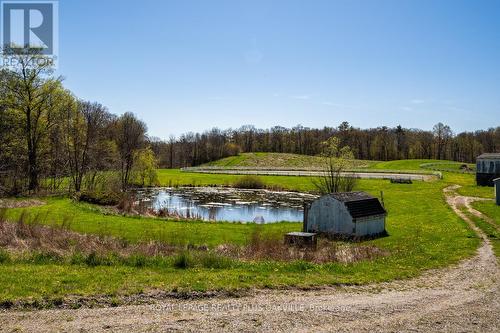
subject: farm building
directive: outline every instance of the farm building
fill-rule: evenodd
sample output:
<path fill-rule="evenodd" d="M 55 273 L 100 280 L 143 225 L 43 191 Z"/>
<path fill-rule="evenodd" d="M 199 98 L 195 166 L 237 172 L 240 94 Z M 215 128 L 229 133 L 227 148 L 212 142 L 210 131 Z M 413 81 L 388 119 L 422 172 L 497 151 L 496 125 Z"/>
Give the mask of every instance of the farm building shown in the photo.
<path fill-rule="evenodd" d="M 385 227 L 386 211 L 378 199 L 364 192 L 346 192 L 342 193 L 334 193 L 322 196 L 316 200 L 308 207 L 304 210 L 304 231 L 308 232 L 328 234 L 330 235 L 352 237 L 366 237 L 380 235 L 385 233 Z"/>
<path fill-rule="evenodd" d="M 493 180 L 500 177 L 500 153 L 486 153 L 477 157 L 476 164 L 476 179 L 477 185 L 486 186 L 493 186 Z"/>

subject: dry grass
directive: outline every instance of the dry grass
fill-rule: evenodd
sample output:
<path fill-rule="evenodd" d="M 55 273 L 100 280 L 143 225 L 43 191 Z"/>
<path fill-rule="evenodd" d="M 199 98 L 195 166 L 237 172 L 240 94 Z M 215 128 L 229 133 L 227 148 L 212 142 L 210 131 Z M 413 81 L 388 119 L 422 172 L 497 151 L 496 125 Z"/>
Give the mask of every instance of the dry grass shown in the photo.
<path fill-rule="evenodd" d="M 103 255 L 111 253 L 127 256 L 140 254 L 149 256 L 162 255 L 168 255 L 174 253 L 174 247 L 160 242 L 155 242 L 132 244 L 118 238 L 81 234 L 69 230 L 70 220 L 66 221 L 60 226 L 46 226 L 39 223 L 43 217 L 38 215 L 31 218 L 24 213 L 19 217 L 15 223 L 7 222 L 5 209 L 0 209 L 0 247 L 14 253 L 25 253 L 35 251 L 40 252 L 53 253 L 62 256 L 72 255 L 76 253 L 86 254 L 95 253 Z"/>
<path fill-rule="evenodd" d="M 25 208 L 29 207 L 40 206 L 46 204 L 43 201 L 35 199 L 16 200 L 14 199 L 0 199 L 0 209 L 3 208 Z"/>
<path fill-rule="evenodd" d="M 335 262 L 350 263 L 363 260 L 369 260 L 389 254 L 374 246 L 355 243 L 331 241 L 323 238 L 319 239 L 316 249 L 298 247 L 286 245 L 283 240 L 281 235 L 265 235 L 257 228 L 252 234 L 247 245 L 243 247 L 232 246 L 228 245 L 222 245 L 217 248 L 217 252 L 223 255 L 243 260 L 272 260 L 290 262 L 290 261 L 301 260 L 320 264 L 323 263 Z"/>
<path fill-rule="evenodd" d="M 140 255 L 145 258 L 159 256 L 184 256 L 188 258 L 192 255 L 205 266 L 206 260 L 217 263 L 227 259 L 245 261 L 257 261 L 268 260 L 286 262 L 301 260 L 319 264 L 333 262 L 350 263 L 363 260 L 370 260 L 388 254 L 374 246 L 329 240 L 320 238 L 316 249 L 300 248 L 284 244 L 283 235 L 279 234 L 263 234 L 260 228 L 256 228 L 245 246 L 226 244 L 211 250 L 206 246 L 174 245 L 160 242 L 138 243 L 130 243 L 122 239 L 77 233 L 69 230 L 71 221 L 67 220 L 60 226 L 50 226 L 39 224 L 45 218 L 39 215 L 32 217 L 22 213 L 15 223 L 7 222 L 5 209 L 0 209 L 0 248 L 17 255 L 26 255 L 32 253 L 43 253 L 57 256 L 62 258 L 76 255 L 95 256 L 103 257 L 111 255 L 127 258 Z"/>

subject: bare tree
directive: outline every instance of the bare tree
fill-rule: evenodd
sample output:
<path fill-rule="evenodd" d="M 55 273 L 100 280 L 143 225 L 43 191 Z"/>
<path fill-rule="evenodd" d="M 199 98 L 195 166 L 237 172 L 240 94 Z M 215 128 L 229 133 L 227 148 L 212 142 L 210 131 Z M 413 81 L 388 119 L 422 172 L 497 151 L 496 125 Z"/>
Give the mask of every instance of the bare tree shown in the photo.
<path fill-rule="evenodd" d="M 433 127 L 433 131 L 435 139 L 436 145 L 436 159 L 446 159 L 446 149 L 450 140 L 452 136 L 452 132 L 450 127 L 440 122 Z"/>
<path fill-rule="evenodd" d="M 70 172 L 74 188 L 76 192 L 80 192 L 83 180 L 87 172 L 90 170 L 92 158 L 91 154 L 97 149 L 100 137 L 99 133 L 104 127 L 108 114 L 105 108 L 101 104 L 82 101 L 78 101 L 67 106 L 66 127 L 66 132 L 68 136 L 67 141 L 67 147 Z"/>
<path fill-rule="evenodd" d="M 120 156 L 120 163 L 121 165 L 120 170 L 122 189 L 125 190 L 128 188 L 130 180 L 130 175 L 133 165 L 135 152 L 143 147 L 145 142 L 147 129 L 145 123 L 139 120 L 131 113 L 127 112 L 118 119 L 116 123 L 116 131 L 115 138 Z"/>
<path fill-rule="evenodd" d="M 325 159 L 325 165 L 323 171 L 323 175 L 313 181 L 314 184 L 320 193 L 325 194 L 339 192 L 348 192 L 353 190 L 357 179 L 351 175 L 346 175 L 345 173 L 353 164 L 354 156 L 350 147 L 346 146 L 340 147 L 340 139 L 336 137 L 332 137 L 322 143 L 322 152 L 321 156 Z"/>

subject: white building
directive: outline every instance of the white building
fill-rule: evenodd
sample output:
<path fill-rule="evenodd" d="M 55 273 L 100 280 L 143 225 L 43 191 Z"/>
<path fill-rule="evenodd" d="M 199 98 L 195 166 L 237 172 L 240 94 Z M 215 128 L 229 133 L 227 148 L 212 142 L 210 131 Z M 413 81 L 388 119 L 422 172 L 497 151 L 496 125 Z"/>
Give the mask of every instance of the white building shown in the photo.
<path fill-rule="evenodd" d="M 375 236 L 385 234 L 385 227 L 386 211 L 378 199 L 364 192 L 346 192 L 342 193 L 334 193 L 322 196 L 313 202 L 310 206 L 305 209 L 304 216 L 304 231 L 314 233 L 326 234 L 334 236 L 359 237 Z"/>
<path fill-rule="evenodd" d="M 477 157 L 476 164 L 476 179 L 477 185 L 484 186 L 493 186 L 493 180 L 500 177 L 500 153 L 486 153 Z"/>

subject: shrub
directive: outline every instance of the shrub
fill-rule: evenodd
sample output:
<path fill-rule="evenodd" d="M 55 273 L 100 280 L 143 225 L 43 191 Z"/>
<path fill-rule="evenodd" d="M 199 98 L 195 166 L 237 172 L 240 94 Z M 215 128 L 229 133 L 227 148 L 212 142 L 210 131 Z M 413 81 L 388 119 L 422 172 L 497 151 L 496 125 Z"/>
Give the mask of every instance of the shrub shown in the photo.
<path fill-rule="evenodd" d="M 203 254 L 200 256 L 200 261 L 201 265 L 205 268 L 209 268 L 218 269 L 229 268 L 233 266 L 233 262 L 230 258 L 212 252 L 208 252 Z"/>
<path fill-rule="evenodd" d="M 254 175 L 245 175 L 239 179 L 234 183 L 234 187 L 238 188 L 249 189 L 261 189 L 265 187 L 265 185 L 261 178 L 258 177 Z"/>
<path fill-rule="evenodd" d="M 4 250 L 0 250 L 0 264 L 6 263 L 10 262 L 10 256 L 8 252 Z"/>
<path fill-rule="evenodd" d="M 117 192 L 105 191 L 84 191 L 78 196 L 79 201 L 81 201 L 99 205 L 104 205 L 108 206 L 115 205 L 119 204 L 122 199 L 122 194 Z"/>
<path fill-rule="evenodd" d="M 175 268 L 182 269 L 186 269 L 193 266 L 193 262 L 191 256 L 188 251 L 184 251 L 174 257 L 174 262 L 173 264 Z"/>
<path fill-rule="evenodd" d="M 50 252 L 34 252 L 29 259 L 29 261 L 35 264 L 39 264 L 42 265 L 47 264 L 62 263 L 64 262 L 64 258 L 60 255 L 56 253 Z"/>
<path fill-rule="evenodd" d="M 69 262 L 72 265 L 82 265 L 86 263 L 86 256 L 83 254 L 79 252 L 76 252 L 71 255 Z"/>
<path fill-rule="evenodd" d="M 117 204 L 117 208 L 121 211 L 125 213 L 130 213 L 134 210 L 134 206 L 135 198 L 132 194 L 126 194 L 126 193 L 121 196 L 121 198 Z"/>
<path fill-rule="evenodd" d="M 135 267 L 143 267 L 147 265 L 148 261 L 145 255 L 141 255 L 140 254 L 136 255 L 132 255 L 129 259 L 129 265 Z"/>
<path fill-rule="evenodd" d="M 112 260 L 108 257 L 101 256 L 94 252 L 89 253 L 84 259 L 84 263 L 88 266 L 92 267 L 101 266 L 110 266 L 113 264 Z"/>

